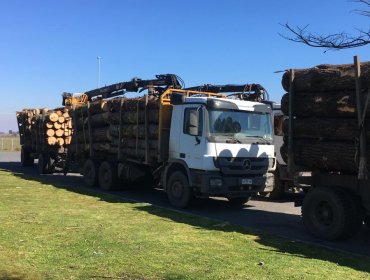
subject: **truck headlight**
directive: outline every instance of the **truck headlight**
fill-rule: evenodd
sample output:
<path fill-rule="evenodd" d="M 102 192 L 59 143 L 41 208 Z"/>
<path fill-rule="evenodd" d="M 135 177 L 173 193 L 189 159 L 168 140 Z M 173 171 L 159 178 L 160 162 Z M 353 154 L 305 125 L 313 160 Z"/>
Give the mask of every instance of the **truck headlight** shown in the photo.
<path fill-rule="evenodd" d="M 216 178 L 211 178 L 209 182 L 210 186 L 213 187 L 218 188 L 222 187 L 223 183 L 222 179 Z"/>

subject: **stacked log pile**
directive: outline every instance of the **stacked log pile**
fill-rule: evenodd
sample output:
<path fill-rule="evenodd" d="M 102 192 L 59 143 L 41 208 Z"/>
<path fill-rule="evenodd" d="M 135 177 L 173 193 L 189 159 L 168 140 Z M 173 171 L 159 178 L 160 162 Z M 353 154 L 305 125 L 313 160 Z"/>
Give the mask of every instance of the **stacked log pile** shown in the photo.
<path fill-rule="evenodd" d="M 73 113 L 74 118 L 75 132 L 72 145 L 77 151 L 91 151 L 94 153 L 108 153 L 115 154 L 120 153 L 123 157 L 135 159 L 141 161 L 145 159 L 147 151 L 151 160 L 156 160 L 158 151 L 159 123 L 159 99 L 152 96 L 145 96 L 137 98 L 128 98 L 122 97 L 109 100 L 100 100 L 92 102 L 75 109 Z"/>
<path fill-rule="evenodd" d="M 59 108 L 52 110 L 45 109 L 25 109 L 17 113 L 17 121 L 18 121 L 22 144 L 28 147 L 31 147 L 35 150 L 42 150 L 42 147 L 47 147 L 51 146 L 56 147 L 64 147 L 71 143 L 72 135 L 72 121 L 67 108 Z"/>
<path fill-rule="evenodd" d="M 314 170 L 353 173 L 357 172 L 358 168 L 359 144 L 358 140 L 359 136 L 357 117 L 355 72 L 353 63 L 344 65 L 320 65 L 309 69 L 295 70 L 293 85 L 293 146 L 295 164 Z M 361 66 L 361 104 L 365 103 L 370 83 L 370 62 L 363 62 Z M 368 166 L 370 166 L 370 106 L 368 106 L 365 125 L 368 147 Z M 281 105 L 282 110 L 285 115 L 289 115 L 289 93 L 282 96 Z M 289 92 L 290 71 L 283 74 L 282 83 L 284 89 Z M 286 160 L 287 153 L 288 137 L 284 137 L 284 144 L 280 151 Z M 284 133 L 288 133 L 288 119 L 283 126 Z"/>

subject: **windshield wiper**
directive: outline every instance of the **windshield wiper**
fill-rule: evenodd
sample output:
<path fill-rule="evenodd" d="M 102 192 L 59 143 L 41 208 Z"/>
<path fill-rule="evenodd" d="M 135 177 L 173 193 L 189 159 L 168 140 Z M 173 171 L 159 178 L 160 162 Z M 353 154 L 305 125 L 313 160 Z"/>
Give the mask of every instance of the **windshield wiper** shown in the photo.
<path fill-rule="evenodd" d="M 263 140 L 263 143 L 270 144 L 270 141 L 261 136 L 255 135 L 249 135 L 244 137 L 249 138 L 255 138 L 259 140 Z M 258 142 L 257 143 L 258 145 Z"/>
<path fill-rule="evenodd" d="M 236 138 L 231 137 L 231 138 L 226 140 L 226 143 L 243 143 L 241 141 Z"/>

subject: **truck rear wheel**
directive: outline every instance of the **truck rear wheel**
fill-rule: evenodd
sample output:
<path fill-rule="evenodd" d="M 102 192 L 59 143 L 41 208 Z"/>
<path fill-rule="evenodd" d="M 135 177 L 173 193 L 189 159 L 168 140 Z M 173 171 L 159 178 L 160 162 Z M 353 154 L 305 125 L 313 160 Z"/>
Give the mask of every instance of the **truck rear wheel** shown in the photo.
<path fill-rule="evenodd" d="M 194 199 L 194 195 L 189 185 L 188 180 L 184 173 L 180 171 L 176 171 L 170 175 L 166 189 L 167 195 L 170 202 L 174 207 L 181 208 L 186 208 L 190 206 Z"/>
<path fill-rule="evenodd" d="M 100 165 L 99 170 L 99 177 L 98 175 L 99 184 L 100 188 L 107 191 L 112 190 L 116 188 L 118 180 L 117 171 L 117 166 L 111 162 L 105 161 Z"/>
<path fill-rule="evenodd" d="M 331 240 L 344 239 L 355 233 L 358 226 L 358 221 L 360 216 L 356 205 L 351 195 L 343 190 L 325 187 L 320 187 L 316 188 L 313 188 L 305 197 L 302 208 L 303 223 L 307 229 L 312 235 L 321 239 Z"/>
<path fill-rule="evenodd" d="M 364 223 L 367 228 L 370 229 L 370 216 L 366 216 L 364 219 Z"/>
<path fill-rule="evenodd" d="M 91 187 L 96 187 L 98 183 L 98 162 L 91 159 L 89 159 L 85 161 L 83 168 L 83 179 L 86 186 Z"/>
<path fill-rule="evenodd" d="M 47 154 L 40 153 L 38 159 L 38 168 L 39 174 L 52 174 L 53 172 L 53 162 L 50 156 Z"/>
<path fill-rule="evenodd" d="M 21 163 L 23 167 L 30 166 L 32 166 L 34 164 L 34 160 L 31 156 L 29 151 L 25 148 L 22 145 L 21 152 Z"/>

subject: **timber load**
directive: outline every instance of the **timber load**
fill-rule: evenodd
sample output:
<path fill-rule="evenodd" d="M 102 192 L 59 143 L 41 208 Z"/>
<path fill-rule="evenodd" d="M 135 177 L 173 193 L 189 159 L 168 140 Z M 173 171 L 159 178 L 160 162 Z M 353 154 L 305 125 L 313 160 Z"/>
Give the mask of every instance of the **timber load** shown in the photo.
<path fill-rule="evenodd" d="M 90 155 L 97 157 L 103 153 L 107 153 L 117 157 L 134 160 L 138 162 L 148 161 L 157 161 L 158 157 L 159 129 L 159 98 L 153 95 L 134 98 L 130 98 L 120 97 L 112 99 L 102 99 L 90 102 L 74 109 L 73 112 L 73 123 L 75 127 L 73 140 L 71 146 L 77 156 L 86 153 L 90 153 Z"/>
<path fill-rule="evenodd" d="M 291 93 L 286 93 L 281 99 L 281 109 L 285 115 L 289 115 L 289 94 L 292 94 L 292 109 L 293 121 L 292 132 L 294 161 L 296 165 L 313 170 L 348 173 L 352 174 L 358 172 L 359 148 L 359 127 L 357 117 L 356 88 L 355 68 L 353 64 L 343 65 L 320 65 L 309 69 L 295 70 Z M 359 79 L 361 85 L 360 92 L 360 101 L 362 105 L 366 103 L 370 84 L 370 62 L 362 62 L 361 67 L 361 75 Z M 365 131 L 367 142 L 367 163 L 370 167 L 370 106 L 366 106 L 364 122 Z M 287 160 L 288 135 L 288 120 L 285 120 L 282 127 L 284 134 L 284 144 L 280 150 L 284 160 Z M 290 70 L 282 76 L 282 84 L 284 89 L 289 92 Z"/>
<path fill-rule="evenodd" d="M 21 144 L 31 150 L 39 152 L 47 152 L 49 148 L 57 149 L 59 148 L 63 148 L 70 144 L 72 139 L 72 121 L 67 108 L 59 108 L 52 110 L 45 108 L 42 109 L 25 109 L 16 113 L 21 141 Z"/>

